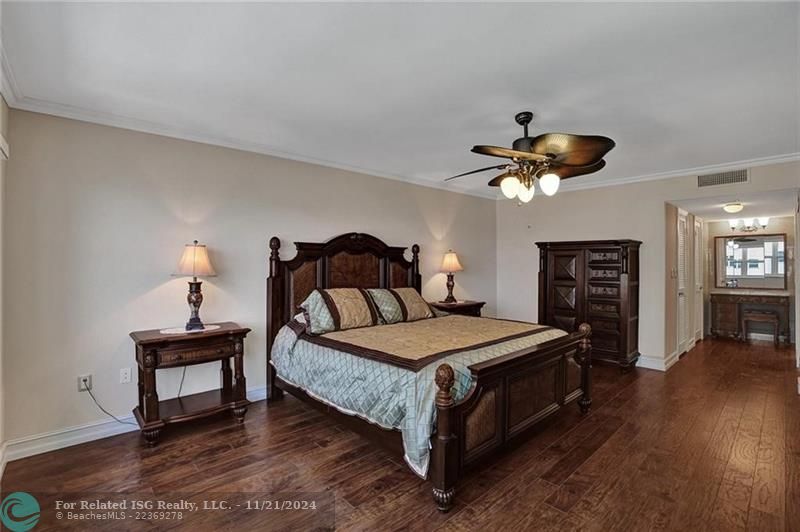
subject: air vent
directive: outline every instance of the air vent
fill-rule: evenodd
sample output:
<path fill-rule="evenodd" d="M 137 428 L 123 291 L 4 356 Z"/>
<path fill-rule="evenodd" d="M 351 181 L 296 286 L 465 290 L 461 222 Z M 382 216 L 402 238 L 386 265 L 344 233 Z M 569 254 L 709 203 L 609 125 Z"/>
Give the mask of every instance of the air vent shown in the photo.
<path fill-rule="evenodd" d="M 745 183 L 749 182 L 749 173 L 747 169 L 742 169 L 740 170 L 736 170 L 698 176 L 697 181 L 698 188 L 733 184 L 740 183 Z"/>

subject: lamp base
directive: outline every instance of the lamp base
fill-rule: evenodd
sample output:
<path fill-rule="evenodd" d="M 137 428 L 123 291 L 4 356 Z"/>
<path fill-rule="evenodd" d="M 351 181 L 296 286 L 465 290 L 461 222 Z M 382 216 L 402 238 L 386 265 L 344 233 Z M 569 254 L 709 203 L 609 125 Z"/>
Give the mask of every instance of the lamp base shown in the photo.
<path fill-rule="evenodd" d="M 202 282 L 195 279 L 194 281 L 189 281 L 189 292 L 187 296 L 187 302 L 190 308 L 190 318 L 185 327 L 186 331 L 199 330 L 206 329 L 199 316 L 199 310 L 203 300 L 201 289 Z"/>
<path fill-rule="evenodd" d="M 454 273 L 447 273 L 447 281 L 446 286 L 448 290 L 448 296 L 444 299 L 443 303 L 456 303 L 457 301 L 453 294 L 454 284 Z"/>
<path fill-rule="evenodd" d="M 186 331 L 199 330 L 204 330 L 205 326 L 199 318 L 190 318 L 190 320 L 186 323 L 185 328 Z"/>

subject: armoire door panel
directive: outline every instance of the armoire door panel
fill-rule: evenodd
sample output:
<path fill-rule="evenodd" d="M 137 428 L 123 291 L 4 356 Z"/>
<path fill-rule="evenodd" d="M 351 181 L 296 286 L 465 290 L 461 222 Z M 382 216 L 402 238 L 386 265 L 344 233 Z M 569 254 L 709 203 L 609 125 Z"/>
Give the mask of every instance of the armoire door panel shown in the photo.
<path fill-rule="evenodd" d="M 569 254 L 562 254 L 554 256 L 553 264 L 553 280 L 560 281 L 577 281 L 576 272 L 578 256 Z"/>
<path fill-rule="evenodd" d="M 575 311 L 576 307 L 576 286 L 554 286 L 554 307 L 563 310 L 568 310 Z"/>
<path fill-rule="evenodd" d="M 584 312 L 583 303 L 585 287 L 584 282 L 584 268 L 585 258 L 582 250 L 563 250 L 549 255 L 547 260 L 548 272 L 547 302 L 546 309 L 547 316 L 543 323 L 571 332 L 577 329 L 581 322 L 580 319 Z"/>

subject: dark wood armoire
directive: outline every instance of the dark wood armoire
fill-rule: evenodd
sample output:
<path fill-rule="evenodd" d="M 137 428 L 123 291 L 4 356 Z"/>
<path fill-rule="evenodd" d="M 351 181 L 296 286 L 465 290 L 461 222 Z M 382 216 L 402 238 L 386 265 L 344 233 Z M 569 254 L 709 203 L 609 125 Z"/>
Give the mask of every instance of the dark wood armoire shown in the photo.
<path fill-rule="evenodd" d="M 584 321 L 592 326 L 592 360 L 618 365 L 624 370 L 635 366 L 638 356 L 639 276 L 639 248 L 642 242 L 634 240 L 596 240 L 590 241 L 556 242 L 537 242 L 540 252 L 539 281 L 539 322 L 572 332 Z"/>

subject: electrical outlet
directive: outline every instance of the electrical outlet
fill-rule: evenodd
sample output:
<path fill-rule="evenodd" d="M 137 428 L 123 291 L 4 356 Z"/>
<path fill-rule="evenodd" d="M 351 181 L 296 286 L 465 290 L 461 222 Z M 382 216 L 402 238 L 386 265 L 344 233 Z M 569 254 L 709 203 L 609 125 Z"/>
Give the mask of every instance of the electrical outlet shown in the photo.
<path fill-rule="evenodd" d="M 121 369 L 120 370 L 120 383 L 122 384 L 126 384 L 131 382 L 131 368 L 123 368 Z"/>
<path fill-rule="evenodd" d="M 84 392 L 92 389 L 92 374 L 82 375 L 78 376 L 78 392 Z"/>

